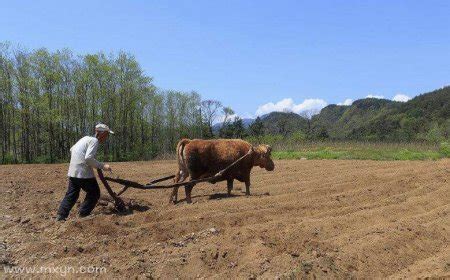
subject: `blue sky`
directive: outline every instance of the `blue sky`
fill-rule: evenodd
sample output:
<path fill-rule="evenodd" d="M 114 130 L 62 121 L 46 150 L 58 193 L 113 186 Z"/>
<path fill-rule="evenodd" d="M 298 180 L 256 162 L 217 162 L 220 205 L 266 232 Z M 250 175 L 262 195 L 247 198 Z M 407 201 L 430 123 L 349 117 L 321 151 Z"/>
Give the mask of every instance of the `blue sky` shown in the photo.
<path fill-rule="evenodd" d="M 67 47 L 80 54 L 102 51 L 109 52 L 126 51 L 135 55 L 148 75 L 153 76 L 155 85 L 163 88 L 198 92 L 205 98 L 217 99 L 230 106 L 243 117 L 285 108 L 298 112 L 303 110 L 365 97 L 370 94 L 391 99 L 399 93 L 410 97 L 450 84 L 450 1 L 219 1 L 31 1 L 0 1 L 0 41 L 8 41 L 30 49 L 44 47 L 54 50 Z"/>

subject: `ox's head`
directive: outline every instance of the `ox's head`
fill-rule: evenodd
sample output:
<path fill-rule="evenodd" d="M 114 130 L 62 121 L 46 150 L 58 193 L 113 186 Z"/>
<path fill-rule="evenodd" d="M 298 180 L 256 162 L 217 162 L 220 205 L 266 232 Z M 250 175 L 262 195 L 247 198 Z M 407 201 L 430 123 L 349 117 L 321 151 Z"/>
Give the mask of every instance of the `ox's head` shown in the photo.
<path fill-rule="evenodd" d="M 261 144 L 253 148 L 254 150 L 254 158 L 253 156 L 254 162 L 254 166 L 258 166 L 262 168 L 264 168 L 268 171 L 273 171 L 275 166 L 273 161 L 271 158 L 271 147 L 268 145 Z"/>

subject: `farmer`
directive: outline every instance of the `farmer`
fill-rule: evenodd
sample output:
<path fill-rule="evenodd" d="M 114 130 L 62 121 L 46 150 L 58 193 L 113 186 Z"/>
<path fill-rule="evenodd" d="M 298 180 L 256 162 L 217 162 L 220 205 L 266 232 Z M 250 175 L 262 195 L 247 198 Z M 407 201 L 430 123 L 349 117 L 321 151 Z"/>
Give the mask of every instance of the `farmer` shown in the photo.
<path fill-rule="evenodd" d="M 86 192 L 86 196 L 80 207 L 79 214 L 80 217 L 88 216 L 94 208 L 100 196 L 100 190 L 94 174 L 93 168 L 100 169 L 107 171 L 111 171 L 111 167 L 107 164 L 101 163 L 95 159 L 99 143 L 104 143 L 110 134 L 114 134 L 106 124 L 97 124 L 95 127 L 95 137 L 90 136 L 86 136 L 82 138 L 70 149 L 71 153 L 71 159 L 68 174 L 69 180 L 68 189 L 59 207 L 57 218 L 58 221 L 64 221 L 68 216 L 70 211 L 79 197 L 80 189 L 82 189 Z"/>

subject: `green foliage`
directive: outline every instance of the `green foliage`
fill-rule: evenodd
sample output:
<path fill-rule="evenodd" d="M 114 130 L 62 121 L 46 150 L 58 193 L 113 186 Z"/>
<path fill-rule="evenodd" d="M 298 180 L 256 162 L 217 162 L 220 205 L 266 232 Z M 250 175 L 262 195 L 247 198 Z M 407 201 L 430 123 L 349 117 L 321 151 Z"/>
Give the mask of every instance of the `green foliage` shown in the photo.
<path fill-rule="evenodd" d="M 324 140 L 329 138 L 329 135 L 327 129 L 324 127 L 323 127 L 318 128 L 312 136 L 313 140 L 314 139 Z"/>
<path fill-rule="evenodd" d="M 255 119 L 255 120 L 249 127 L 249 134 L 254 137 L 259 137 L 263 135 L 264 133 L 264 124 L 259 116 Z"/>
<path fill-rule="evenodd" d="M 2 159 L 1 163 L 4 164 L 12 164 L 17 163 L 14 158 L 14 156 L 10 153 L 7 154 L 6 153 Z"/>
<path fill-rule="evenodd" d="M 221 127 L 219 131 L 219 136 L 222 138 L 244 138 L 246 135 L 246 130 L 243 123 L 242 119 L 238 117 L 237 117 L 231 122 L 225 122 Z"/>
<path fill-rule="evenodd" d="M 297 114 L 290 112 L 273 112 L 269 114 L 262 117 L 261 119 L 263 123 L 263 128 L 264 134 L 276 135 L 278 134 L 284 136 L 286 136 L 298 131 L 302 131 L 306 133 L 308 130 L 308 119 L 304 118 Z"/>
<path fill-rule="evenodd" d="M 369 98 L 358 100 L 349 106 L 329 105 L 314 116 L 312 111 L 306 112 L 301 116 L 291 112 L 275 112 L 259 117 L 246 129 L 243 119 L 237 117 L 232 120 L 233 110 L 216 100 L 202 100 L 199 93 L 157 89 L 152 83 L 152 77 L 146 75 L 133 55 L 124 52 L 108 55 L 101 53 L 76 56 L 66 49 L 53 52 L 43 48 L 32 51 L 11 48 L 10 44 L 0 42 L 0 158 L 2 163 L 60 162 L 68 160 L 70 147 L 82 136 L 92 134 L 94 125 L 99 122 L 105 122 L 117 132 L 99 151 L 99 156 L 107 161 L 145 160 L 163 156 L 174 151 L 176 144 L 180 138 L 244 138 L 255 144 L 263 143 L 271 145 L 278 151 L 291 151 L 279 153 L 280 157 L 388 159 L 421 159 L 448 156 L 448 145 L 450 134 L 450 86 L 417 97 L 404 103 L 381 99 Z M 323 143 L 343 140 L 374 142 L 402 142 L 402 147 L 388 148 L 383 146 L 368 148 L 346 146 L 341 149 L 322 146 L 306 150 L 302 147 L 309 142 L 319 141 Z M 403 142 L 423 141 L 435 145 L 442 143 L 440 149 L 422 150 Z M 213 130 L 213 124 L 220 115 L 224 116 L 220 129 Z"/>
<path fill-rule="evenodd" d="M 424 94 L 404 103 L 381 99 L 369 98 L 357 100 L 348 106 L 330 105 L 324 108 L 310 120 L 297 114 L 284 112 L 273 112 L 257 119 L 249 128 L 249 134 L 253 136 L 265 134 L 274 135 L 281 135 L 288 138 L 294 133 L 299 131 L 305 134 L 307 139 L 314 140 L 323 140 L 327 139 L 342 140 L 348 139 L 370 141 L 428 141 L 436 143 L 450 138 L 450 86 L 430 93 Z"/>
<path fill-rule="evenodd" d="M 450 143 L 448 142 L 443 142 L 439 144 L 441 145 L 440 146 L 439 151 L 443 157 L 445 157 L 450 158 Z"/>
<path fill-rule="evenodd" d="M 307 135 L 303 132 L 302 131 L 299 131 L 292 133 L 288 139 L 288 141 L 292 142 L 293 143 L 298 143 L 306 140 L 307 139 Z"/>
<path fill-rule="evenodd" d="M 444 139 L 438 124 L 437 123 L 433 123 L 431 127 L 428 131 L 426 135 L 426 140 L 429 140 L 427 141 L 438 143 Z"/>
<path fill-rule="evenodd" d="M 380 99 L 368 98 L 355 101 L 352 105 L 348 106 L 329 105 L 321 110 L 320 114 L 313 117 L 312 121 L 313 131 L 312 138 L 316 138 L 324 128 L 331 139 L 349 139 L 379 141 L 406 141 L 423 140 L 427 141 L 438 142 L 449 138 L 450 132 L 450 87 L 446 87 L 441 89 L 425 94 L 419 96 L 407 102 L 403 103 Z"/>
<path fill-rule="evenodd" d="M 39 49 L 31 52 L 12 48 L 7 44 L 0 44 L 0 142 L 0 156 L 2 163 L 21 162 L 31 163 L 35 162 L 50 163 L 68 160 L 70 147 L 82 136 L 94 134 L 93 127 L 99 122 L 105 122 L 117 133 L 107 141 L 98 154 L 106 160 L 136 160 L 151 159 L 162 153 L 173 151 L 178 140 L 183 137 L 194 138 L 203 138 L 206 124 L 201 108 L 202 100 L 197 92 L 185 92 L 157 89 L 152 83 L 152 78 L 145 74 L 134 56 L 123 52 L 109 55 L 102 53 L 75 56 L 68 50 L 52 52 L 46 49 Z"/>

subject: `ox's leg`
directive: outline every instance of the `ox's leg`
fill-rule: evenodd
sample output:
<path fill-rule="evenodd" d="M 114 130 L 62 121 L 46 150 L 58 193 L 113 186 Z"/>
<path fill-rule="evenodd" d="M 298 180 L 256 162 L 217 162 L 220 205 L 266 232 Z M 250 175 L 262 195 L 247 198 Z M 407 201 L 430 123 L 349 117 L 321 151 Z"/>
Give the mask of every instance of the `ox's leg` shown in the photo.
<path fill-rule="evenodd" d="M 178 191 L 179 187 L 174 187 L 172 193 L 170 197 L 169 203 L 177 204 L 175 203 L 177 203 L 177 199 Z"/>
<path fill-rule="evenodd" d="M 186 198 L 186 202 L 190 204 L 191 203 L 192 203 L 191 197 L 191 193 L 193 188 L 195 184 L 188 184 L 190 185 L 186 185 L 185 188 Z"/>
<path fill-rule="evenodd" d="M 231 192 L 233 188 L 233 179 L 228 179 L 227 182 L 227 190 L 228 196 L 231 196 Z"/>
<path fill-rule="evenodd" d="M 250 194 L 250 179 L 248 179 L 245 181 L 246 191 L 246 196 L 249 196 Z"/>
<path fill-rule="evenodd" d="M 174 183 L 183 182 L 188 176 L 188 172 L 184 172 L 181 170 L 179 170 L 176 174 L 174 179 Z M 178 191 L 179 187 L 174 187 L 169 200 L 169 204 L 171 203 L 175 204 L 177 203 L 177 199 Z"/>

